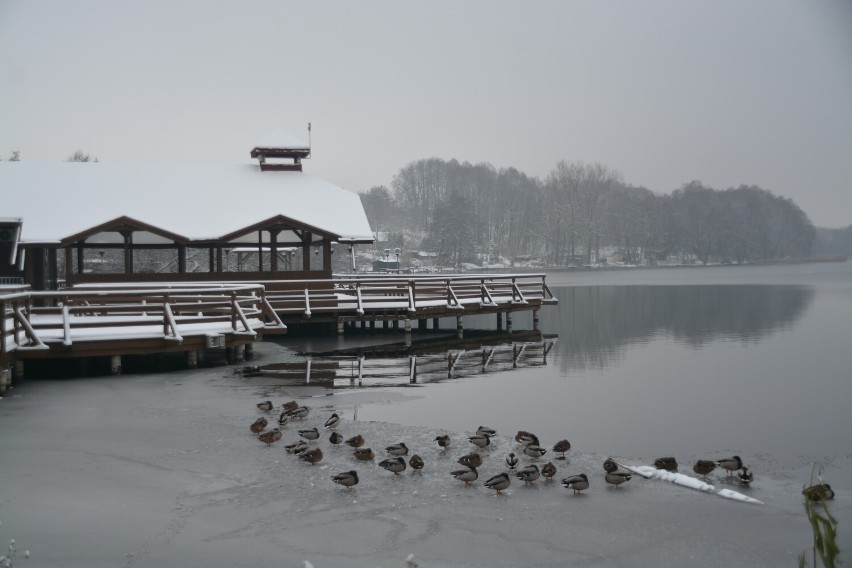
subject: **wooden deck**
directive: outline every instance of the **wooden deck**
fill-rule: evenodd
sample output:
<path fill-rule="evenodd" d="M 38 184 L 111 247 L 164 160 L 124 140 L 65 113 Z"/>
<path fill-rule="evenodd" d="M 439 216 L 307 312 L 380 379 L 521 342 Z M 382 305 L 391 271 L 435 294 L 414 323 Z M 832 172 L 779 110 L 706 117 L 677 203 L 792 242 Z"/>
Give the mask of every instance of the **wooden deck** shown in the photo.
<path fill-rule="evenodd" d="M 462 316 L 485 313 L 498 313 L 497 326 L 502 327 L 502 314 L 506 315 L 507 331 L 511 331 L 511 312 L 532 309 L 536 328 L 540 307 L 557 303 L 542 274 L 504 275 L 382 276 L 340 277 L 330 280 L 194 283 L 179 282 L 108 284 L 89 284 L 58 292 L 34 292 L 24 289 L 0 289 L 0 370 L 7 370 L 27 359 L 56 359 L 152 353 L 187 352 L 191 366 L 193 355 L 210 348 L 240 349 L 267 334 L 286 333 L 287 324 L 334 323 L 339 334 L 356 323 L 375 326 L 377 320 L 410 330 L 412 321 L 418 320 L 422 330 L 429 318 L 456 317 L 460 337 L 463 332 Z"/>

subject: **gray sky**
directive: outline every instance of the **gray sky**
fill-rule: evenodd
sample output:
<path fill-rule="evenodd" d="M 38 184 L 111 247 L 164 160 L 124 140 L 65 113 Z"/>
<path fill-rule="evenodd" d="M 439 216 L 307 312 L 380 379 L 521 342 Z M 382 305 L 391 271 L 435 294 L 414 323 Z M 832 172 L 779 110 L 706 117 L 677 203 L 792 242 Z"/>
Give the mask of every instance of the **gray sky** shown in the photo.
<path fill-rule="evenodd" d="M 20 149 L 24 160 L 64 160 L 78 148 L 108 162 L 248 162 L 250 148 L 276 129 L 306 138 L 306 122 L 313 122 L 313 156 L 305 170 L 356 192 L 391 182 L 393 175 L 409 161 L 436 156 L 516 168 L 543 179 L 561 159 L 599 162 L 620 171 L 626 181 L 665 194 L 695 178 L 717 189 L 752 183 L 794 199 L 818 226 L 840 227 L 852 223 L 852 2 L 845 0 L 505 2 L 501 1 L 357 2 L 222 1 L 0 0 L 0 157 Z"/>

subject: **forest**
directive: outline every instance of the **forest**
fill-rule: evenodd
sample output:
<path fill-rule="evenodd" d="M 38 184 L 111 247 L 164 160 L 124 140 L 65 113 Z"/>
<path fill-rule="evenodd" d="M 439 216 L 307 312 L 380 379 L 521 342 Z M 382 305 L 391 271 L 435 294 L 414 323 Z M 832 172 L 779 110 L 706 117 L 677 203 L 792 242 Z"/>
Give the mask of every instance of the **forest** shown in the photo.
<path fill-rule="evenodd" d="M 793 201 L 756 186 L 716 189 L 694 180 L 665 195 L 626 183 L 619 172 L 601 164 L 560 161 L 543 181 L 512 168 L 498 169 L 487 163 L 476 164 L 436 158 L 413 161 L 400 169 L 389 187 L 379 185 L 360 195 L 373 231 L 387 235 L 388 246 L 436 252 L 444 265 L 501 258 L 534 257 L 553 267 L 598 264 L 602 249 L 617 250 L 622 261 L 629 264 L 653 264 L 675 256 L 706 264 L 711 262 L 738 263 L 805 257 L 812 254 L 816 231 L 808 217 Z"/>

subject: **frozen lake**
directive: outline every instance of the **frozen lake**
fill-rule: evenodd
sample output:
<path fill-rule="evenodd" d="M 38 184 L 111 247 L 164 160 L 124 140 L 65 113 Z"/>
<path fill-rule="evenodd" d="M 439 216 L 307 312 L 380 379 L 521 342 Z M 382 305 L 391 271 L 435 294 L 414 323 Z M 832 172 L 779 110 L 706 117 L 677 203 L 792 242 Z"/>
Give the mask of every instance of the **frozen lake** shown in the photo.
<path fill-rule="evenodd" d="M 0 404 L 0 539 L 17 538 L 19 550 L 29 549 L 40 566 L 304 566 L 401 567 L 412 552 L 420 566 L 681 566 L 685 564 L 793 566 L 812 540 L 799 493 L 816 461 L 838 494 L 830 509 L 840 522 L 842 558 L 852 549 L 852 420 L 848 409 L 852 394 L 852 268 L 849 263 L 817 265 L 636 270 L 552 274 L 547 278 L 561 305 L 541 311 L 543 331 L 558 336 L 546 347 L 531 342 L 522 353 L 503 342 L 419 356 L 417 381 L 408 380 L 409 356 L 367 355 L 364 364 L 371 373 L 359 384 L 351 379 L 355 357 L 310 356 L 314 385 L 265 377 L 242 378 L 225 366 L 169 373 L 66 380 L 43 378 L 21 382 Z M 302 401 L 314 408 L 303 427 L 320 426 L 334 410 L 344 418 L 339 431 L 345 435 L 362 434 L 381 460 L 387 444 L 403 441 L 427 461 L 423 473 L 394 476 L 373 464 L 355 462 L 348 448 L 332 448 L 325 435 L 316 443 L 326 459 L 312 467 L 287 454 L 282 445 L 297 440 L 297 425 L 286 426 L 282 442 L 266 449 L 248 430 L 261 399 Z M 744 504 L 655 480 L 635 478 L 617 490 L 605 485 L 601 464 L 608 455 L 638 466 L 661 456 L 675 456 L 688 475 L 696 458 L 718 459 L 736 453 L 755 471 L 753 486 L 742 489 L 714 471 L 708 482 L 760 499 L 765 505 Z M 520 447 L 511 438 L 519 428 L 537 433 L 546 447 L 565 437 L 574 445 L 567 461 L 554 460 L 558 477 L 586 472 L 592 484 L 584 496 L 574 496 L 557 483 L 539 481 L 529 488 L 516 480 L 504 496 L 496 497 L 480 481 L 505 469 L 503 458 Z M 399 341 L 399 334 L 340 339 L 313 338 L 258 345 L 256 364 L 308 365 L 298 353 Z M 448 476 L 457 457 L 474 449 L 465 439 L 482 423 L 499 430 L 475 484 L 468 488 Z M 351 492 L 329 482 L 331 474 L 357 468 L 362 482 Z M 493 318 L 465 319 L 465 329 L 494 327 Z M 447 432 L 454 439 L 449 450 L 440 452 L 433 438 Z M 515 317 L 515 330 L 530 328 L 531 322 Z"/>

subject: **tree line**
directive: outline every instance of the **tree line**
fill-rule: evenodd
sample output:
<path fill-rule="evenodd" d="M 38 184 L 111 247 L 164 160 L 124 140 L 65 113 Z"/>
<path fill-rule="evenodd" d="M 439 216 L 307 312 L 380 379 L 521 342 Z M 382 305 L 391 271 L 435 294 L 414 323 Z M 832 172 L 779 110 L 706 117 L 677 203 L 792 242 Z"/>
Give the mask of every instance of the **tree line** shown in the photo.
<path fill-rule="evenodd" d="M 538 257 L 554 267 L 597 263 L 603 248 L 616 249 L 627 263 L 654 263 L 675 255 L 704 262 L 740 262 L 808 256 L 813 248 L 815 229 L 806 214 L 791 200 L 754 185 L 718 190 L 695 180 L 665 195 L 626 183 L 619 172 L 600 164 L 560 161 L 543 181 L 512 168 L 498 169 L 487 163 L 477 164 L 433 158 L 414 161 L 401 168 L 392 180 L 391 187 L 377 186 L 360 195 L 373 231 L 388 233 L 393 245 L 439 252 L 444 262 L 453 264 L 490 257 Z"/>

